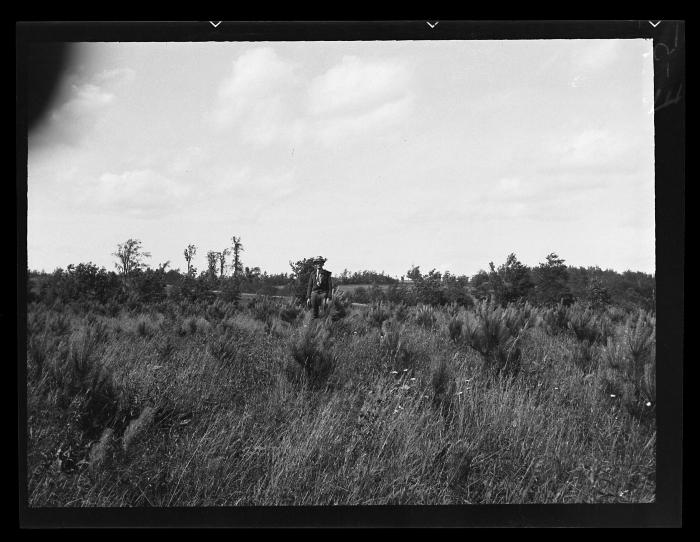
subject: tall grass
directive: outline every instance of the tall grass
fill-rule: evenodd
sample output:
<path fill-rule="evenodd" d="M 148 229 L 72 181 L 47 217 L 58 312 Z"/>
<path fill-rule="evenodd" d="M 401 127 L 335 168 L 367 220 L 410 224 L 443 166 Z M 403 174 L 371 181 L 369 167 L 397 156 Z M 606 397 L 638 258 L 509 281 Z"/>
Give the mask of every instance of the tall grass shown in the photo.
<path fill-rule="evenodd" d="M 28 487 L 31 506 L 137 506 L 650 502 L 655 499 L 655 319 L 643 312 L 611 317 L 609 312 L 585 313 L 584 307 L 543 309 L 526 306 L 499 307 L 482 302 L 470 309 L 420 309 L 411 316 L 401 305 L 376 305 L 368 310 L 343 306 L 344 317 L 333 319 L 332 306 L 324 319 L 301 326 L 304 314 L 282 316 L 298 308 L 274 303 L 242 307 L 196 305 L 183 303 L 89 317 L 31 306 L 28 345 Z"/>

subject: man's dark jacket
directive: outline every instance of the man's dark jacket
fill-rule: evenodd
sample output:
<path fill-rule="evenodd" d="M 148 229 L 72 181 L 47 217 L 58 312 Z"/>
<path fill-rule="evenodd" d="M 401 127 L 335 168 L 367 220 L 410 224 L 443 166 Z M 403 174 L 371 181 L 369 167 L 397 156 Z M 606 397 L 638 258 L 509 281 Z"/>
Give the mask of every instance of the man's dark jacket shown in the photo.
<path fill-rule="evenodd" d="M 320 273 L 320 278 L 315 269 L 310 273 L 307 291 L 307 298 L 310 298 L 312 292 L 325 293 L 326 298 L 330 299 L 332 294 L 332 287 L 331 272 L 324 269 L 321 269 L 317 272 Z"/>

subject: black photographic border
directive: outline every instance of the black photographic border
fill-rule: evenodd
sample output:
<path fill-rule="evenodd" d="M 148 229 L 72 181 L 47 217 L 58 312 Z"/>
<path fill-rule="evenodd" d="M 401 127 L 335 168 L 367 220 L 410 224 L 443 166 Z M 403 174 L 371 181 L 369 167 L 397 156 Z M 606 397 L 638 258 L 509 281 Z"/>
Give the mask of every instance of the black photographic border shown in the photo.
<path fill-rule="evenodd" d="M 19 528 L 116 527 L 464 527 L 518 526 L 540 527 L 679 527 L 682 521 L 683 493 L 682 433 L 684 348 L 685 194 L 685 24 L 683 20 L 585 21 L 468 21 L 423 19 L 386 21 L 222 22 L 215 26 L 208 21 L 76 22 L 16 21 L 16 161 L 17 301 L 18 524 Z M 538 39 L 653 39 L 655 55 L 655 154 L 657 325 L 657 501 L 647 504 L 380 506 L 169 508 L 29 508 L 27 500 L 26 425 L 26 308 L 27 252 L 26 240 L 27 187 L 26 58 L 28 45 L 35 42 L 121 41 L 301 41 Z"/>

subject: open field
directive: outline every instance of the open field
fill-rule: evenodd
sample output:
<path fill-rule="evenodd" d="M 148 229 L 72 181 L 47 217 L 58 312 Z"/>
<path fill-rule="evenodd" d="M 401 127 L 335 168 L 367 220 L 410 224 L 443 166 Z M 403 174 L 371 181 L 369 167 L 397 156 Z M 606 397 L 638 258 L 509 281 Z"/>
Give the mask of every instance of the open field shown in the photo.
<path fill-rule="evenodd" d="M 479 303 L 474 309 L 389 306 L 352 308 L 337 300 L 323 320 L 309 323 L 308 314 L 291 305 L 264 298 L 235 305 L 220 300 L 207 304 L 164 302 L 111 313 L 98 304 L 82 306 L 30 304 L 28 311 L 28 493 L 31 506 L 131 506 L 647 502 L 655 499 L 655 321 L 652 314 L 610 308 L 590 311 L 579 305 L 546 309 L 520 305 L 504 309 Z"/>

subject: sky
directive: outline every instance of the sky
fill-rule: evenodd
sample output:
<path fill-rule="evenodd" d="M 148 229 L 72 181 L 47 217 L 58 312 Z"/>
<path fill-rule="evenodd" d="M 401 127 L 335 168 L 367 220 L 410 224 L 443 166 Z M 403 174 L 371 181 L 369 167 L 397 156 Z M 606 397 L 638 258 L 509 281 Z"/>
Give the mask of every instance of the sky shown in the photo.
<path fill-rule="evenodd" d="M 29 269 L 49 271 L 86 261 L 114 270 L 116 245 L 130 238 L 140 239 L 153 267 L 169 260 L 171 268 L 186 269 L 183 250 L 190 243 L 199 247 L 193 264 L 202 271 L 206 266 L 206 252 L 232 246 L 232 235 L 243 239 L 242 264 L 272 273 L 290 272 L 289 262 L 322 254 L 332 272 L 374 270 L 401 277 L 413 266 L 471 276 L 492 261 L 499 266 L 512 251 L 526 265 L 535 266 L 554 251 L 570 265 L 655 273 L 653 68 L 652 40 L 613 40 L 123 43 L 76 43 L 74 59 L 41 126 L 29 135 L 27 241 Z"/>

